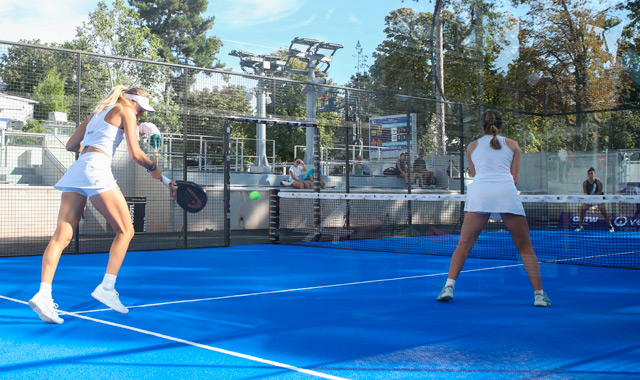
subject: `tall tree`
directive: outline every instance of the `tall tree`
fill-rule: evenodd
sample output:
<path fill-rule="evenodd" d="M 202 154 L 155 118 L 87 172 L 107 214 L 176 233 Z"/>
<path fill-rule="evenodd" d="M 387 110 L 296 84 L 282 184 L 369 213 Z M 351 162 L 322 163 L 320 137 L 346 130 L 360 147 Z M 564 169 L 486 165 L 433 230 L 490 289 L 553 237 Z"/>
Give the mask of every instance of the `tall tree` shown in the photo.
<path fill-rule="evenodd" d="M 115 56 L 151 60 L 156 60 L 159 56 L 159 50 L 162 45 L 160 39 L 151 33 L 149 29 L 143 25 L 136 11 L 126 6 L 123 0 L 114 0 L 111 9 L 104 1 L 100 1 L 94 11 L 89 13 L 89 19 L 76 29 L 76 38 L 67 45 L 74 49 Z M 121 84 L 137 84 L 142 86 L 149 87 L 162 77 L 160 69 L 125 60 L 115 60 L 103 59 L 102 63 L 108 72 L 110 86 Z"/>
<path fill-rule="evenodd" d="M 207 33 L 212 27 L 214 23 L 214 17 L 203 17 L 202 15 L 207 9 L 208 0 L 129 0 L 130 5 L 138 10 L 144 25 L 148 27 L 152 33 L 160 38 L 162 45 L 159 51 L 161 57 L 164 61 L 202 67 L 224 67 L 215 56 L 219 51 L 222 42 L 216 37 L 207 37 Z"/>
<path fill-rule="evenodd" d="M 553 99 L 553 111 L 564 113 L 562 123 L 565 136 L 571 140 L 575 150 L 592 150 L 598 148 L 601 131 L 597 114 L 585 112 L 600 109 L 606 109 L 615 107 L 617 86 L 620 76 L 619 66 L 612 64 L 613 58 L 605 47 L 602 31 L 611 23 L 608 13 L 611 9 L 596 10 L 589 0 L 522 0 L 518 3 L 525 3 L 528 7 L 527 17 L 522 24 L 523 32 L 528 36 L 523 47 L 536 53 L 535 65 L 549 79 L 547 91 L 556 94 L 551 97 L 546 93 L 547 104 Z"/>

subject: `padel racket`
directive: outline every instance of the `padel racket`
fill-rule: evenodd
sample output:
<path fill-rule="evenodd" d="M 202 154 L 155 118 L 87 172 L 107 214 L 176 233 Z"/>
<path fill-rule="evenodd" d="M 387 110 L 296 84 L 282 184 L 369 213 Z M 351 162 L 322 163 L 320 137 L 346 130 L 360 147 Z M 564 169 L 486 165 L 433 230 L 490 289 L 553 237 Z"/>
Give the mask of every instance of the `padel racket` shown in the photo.
<path fill-rule="evenodd" d="M 195 213 L 199 212 L 206 206 L 208 199 L 206 192 L 200 185 L 189 181 L 173 181 L 177 191 L 177 196 L 176 200 L 179 206 L 188 212 Z M 165 185 L 170 186 L 171 180 L 164 176 L 163 175 L 162 180 Z"/>

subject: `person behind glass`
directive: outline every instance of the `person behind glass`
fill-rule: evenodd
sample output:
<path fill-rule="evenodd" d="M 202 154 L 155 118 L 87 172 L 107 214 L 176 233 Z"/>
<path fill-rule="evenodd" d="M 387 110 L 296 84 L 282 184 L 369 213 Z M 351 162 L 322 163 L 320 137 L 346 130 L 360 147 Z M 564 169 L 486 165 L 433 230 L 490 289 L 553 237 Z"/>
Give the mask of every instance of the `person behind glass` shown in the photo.
<path fill-rule="evenodd" d="M 424 153 L 420 152 L 413 164 L 413 171 L 415 174 L 416 179 L 420 178 L 424 186 L 429 185 L 433 183 L 434 173 L 433 171 L 429 171 L 426 167 L 426 163 L 424 159 Z"/>
<path fill-rule="evenodd" d="M 111 171 L 111 162 L 116 149 L 124 137 L 127 141 L 128 153 L 134 162 L 146 168 L 153 179 L 162 179 L 162 170 L 147 157 L 139 145 L 136 127 L 136 119 L 146 111 L 155 112 L 149 103 L 148 93 L 142 89 L 117 86 L 96 107 L 93 111 L 76 129 L 66 144 L 67 151 L 80 153 L 79 157 L 70 167 L 54 188 L 63 192 L 55 231 L 43 255 L 40 289 L 28 303 L 44 322 L 58 324 L 65 322 L 58 316 L 57 307 L 52 298 L 52 282 L 63 250 L 67 247 L 82 216 L 88 199 L 105 218 L 115 233 L 114 239 L 110 248 L 106 272 L 102 281 L 91 294 L 96 300 L 121 313 L 127 313 L 128 309 L 122 304 L 115 288 L 116 279 L 134 232 L 128 205 Z M 171 190 L 175 198 L 175 189 Z"/>
<path fill-rule="evenodd" d="M 407 154 L 403 153 L 401 153 L 398 160 L 396 162 L 396 168 L 398 172 L 398 176 L 399 176 L 404 179 L 407 185 L 411 182 L 409 177 L 409 173 L 407 173 L 407 170 L 409 166 Z"/>
<path fill-rule="evenodd" d="M 596 178 L 596 174 L 595 169 L 592 167 L 587 170 L 588 179 L 584 181 L 582 185 L 584 195 L 604 195 L 602 182 Z M 575 232 L 579 232 L 584 230 L 583 223 L 586 212 L 591 208 L 598 207 L 605 220 L 609 226 L 609 232 L 616 232 L 606 212 L 605 206 L 601 203 L 586 203 L 582 205 L 580 212 L 579 225 Z"/>
<path fill-rule="evenodd" d="M 301 189 L 311 189 L 313 185 L 303 180 L 303 173 L 306 172 L 306 167 L 304 163 L 301 159 L 296 157 L 294 160 L 294 164 L 289 168 L 289 181 L 294 188 Z"/>
<path fill-rule="evenodd" d="M 310 189 L 313 189 L 314 185 L 314 176 L 315 170 L 312 166 L 306 173 L 303 179 L 304 183 L 305 181 L 305 186 Z M 325 187 L 325 184 L 322 178 L 322 172 L 320 168 L 319 171 L 319 183 L 322 189 L 326 188 Z"/>
<path fill-rule="evenodd" d="M 149 122 L 142 122 L 137 128 L 138 136 L 145 136 L 148 140 L 149 145 L 152 149 L 154 162 L 158 165 L 159 161 L 159 151 L 162 144 L 162 140 L 161 133 L 157 126 L 153 123 Z"/>
<path fill-rule="evenodd" d="M 362 157 L 360 155 L 356 155 L 355 158 L 355 162 L 353 166 L 353 174 L 358 175 L 371 175 L 371 167 L 369 163 L 365 161 L 363 161 Z"/>
<path fill-rule="evenodd" d="M 371 175 L 371 167 L 368 161 L 362 161 L 362 157 L 358 155 L 357 158 L 357 159 L 361 160 L 362 171 L 362 175 L 368 176 Z"/>
<path fill-rule="evenodd" d="M 500 136 L 502 128 L 502 117 L 497 111 L 489 110 L 482 115 L 484 136 L 470 143 L 467 150 L 470 173 L 475 179 L 468 187 L 468 193 L 465 205 L 465 215 L 458 244 L 452 255 L 447 280 L 436 300 L 446 302 L 453 300 L 455 283 L 465 263 L 467 256 L 475 244 L 479 235 L 493 212 L 500 214 L 523 261 L 524 267 L 534 290 L 534 306 L 544 307 L 551 305 L 551 301 L 543 290 L 538 261 L 530 240 L 528 224 L 522 204 L 516 188 L 519 179 L 521 154 L 518 144 L 513 140 Z"/>

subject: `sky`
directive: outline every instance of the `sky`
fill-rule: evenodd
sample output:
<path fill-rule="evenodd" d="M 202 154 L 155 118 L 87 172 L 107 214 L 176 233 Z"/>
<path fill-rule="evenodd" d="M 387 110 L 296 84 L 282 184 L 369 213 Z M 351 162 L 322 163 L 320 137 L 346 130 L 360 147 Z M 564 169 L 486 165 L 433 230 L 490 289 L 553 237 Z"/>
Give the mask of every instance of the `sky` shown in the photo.
<path fill-rule="evenodd" d="M 206 16 L 215 16 L 215 22 L 208 35 L 219 37 L 224 44 L 217 57 L 226 67 L 239 72 L 239 58 L 228 55 L 231 50 L 240 50 L 258 54 L 270 54 L 281 48 L 287 48 L 295 37 L 309 38 L 343 45 L 345 47 L 336 52 L 328 74 L 335 84 L 344 85 L 356 71 L 357 60 L 356 45 L 359 41 L 369 64 L 373 63 L 372 53 L 384 39 L 384 19 L 392 10 L 407 7 L 423 12 L 432 12 L 434 5 L 432 0 L 326 0 L 209 0 Z M 39 39 L 43 42 L 62 42 L 74 39 L 77 26 L 88 20 L 88 13 L 96 9 L 98 0 L 62 0 L 56 3 L 49 0 L 0 0 L 0 40 L 11 41 Z M 503 67 L 518 55 L 517 29 L 505 36 L 514 43 L 503 52 L 502 63 Z M 106 0 L 110 6 L 113 0 Z M 604 0 L 609 3 L 615 0 Z"/>
<path fill-rule="evenodd" d="M 300 0 L 210 0 L 206 15 L 215 17 L 214 25 L 208 34 L 220 38 L 224 45 L 217 56 L 228 68 L 239 71 L 239 58 L 228 55 L 231 50 L 240 50 L 258 54 L 269 54 L 281 48 L 288 48 L 295 37 L 310 38 L 343 45 L 343 49 L 337 51 L 328 73 L 336 84 L 345 84 L 356 71 L 357 60 L 355 47 L 359 40 L 364 54 L 369 57 L 368 62 L 372 64 L 371 54 L 384 38 L 384 18 L 395 8 L 410 7 L 418 11 L 432 11 L 433 5 L 430 1 L 396 0 L 328 0 L 322 1 Z M 98 0 L 61 0 L 65 5 L 47 0 L 0 0 L 0 40 L 11 41 L 39 39 L 43 42 L 62 42 L 74 39 L 77 26 L 88 20 L 88 13 L 96 9 Z M 113 1 L 107 0 L 107 4 L 111 5 Z"/>

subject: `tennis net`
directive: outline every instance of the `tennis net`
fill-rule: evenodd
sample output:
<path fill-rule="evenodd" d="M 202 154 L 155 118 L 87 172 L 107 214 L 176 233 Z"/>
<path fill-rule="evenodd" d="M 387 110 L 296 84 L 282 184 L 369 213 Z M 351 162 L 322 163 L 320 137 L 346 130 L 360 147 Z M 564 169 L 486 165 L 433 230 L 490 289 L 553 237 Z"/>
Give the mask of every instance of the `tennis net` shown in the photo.
<path fill-rule="evenodd" d="M 318 193 L 273 191 L 270 201 L 270 239 L 273 243 L 290 244 L 361 250 L 450 256 L 457 245 L 464 215 L 465 195 L 441 194 Z M 638 196 L 626 195 L 596 196 L 578 195 L 521 195 L 530 229 L 531 239 L 539 261 L 584 265 L 640 269 L 640 200 Z M 519 255 L 504 224 L 496 214 L 492 216 L 469 256 L 479 258 L 521 260 Z M 583 219 L 583 231 L 578 231 L 581 207 L 586 204 L 588 208 Z M 598 206 L 603 205 L 615 231 L 610 233 L 610 228 Z"/>

